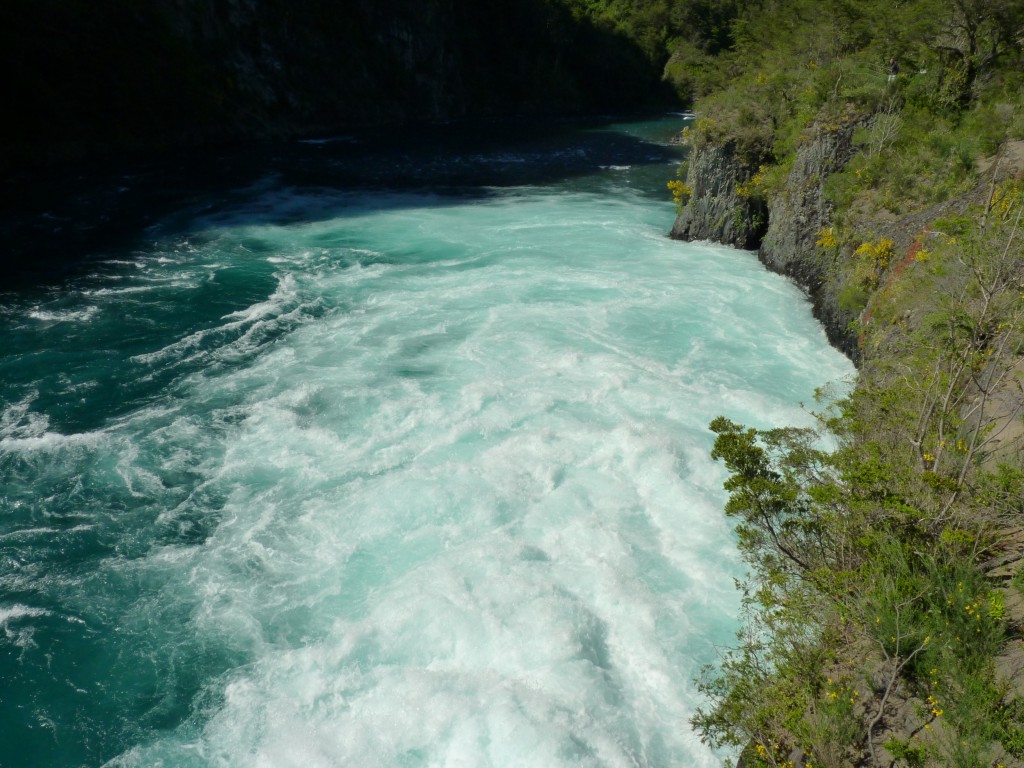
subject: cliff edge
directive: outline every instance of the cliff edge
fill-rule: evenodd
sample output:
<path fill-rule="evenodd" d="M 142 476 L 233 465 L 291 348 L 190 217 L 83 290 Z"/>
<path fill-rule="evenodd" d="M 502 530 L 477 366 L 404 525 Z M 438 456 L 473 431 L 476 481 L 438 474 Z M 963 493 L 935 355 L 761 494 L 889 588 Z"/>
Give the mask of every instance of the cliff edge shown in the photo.
<path fill-rule="evenodd" d="M 677 216 L 669 235 L 675 239 L 712 241 L 758 252 L 759 259 L 771 270 L 793 278 L 811 297 L 814 314 L 822 323 L 831 342 L 855 362 L 859 360 L 857 337 L 849 327 L 857 315 L 840 307 L 836 257 L 825 253 L 818 243 L 819 233 L 832 225 L 834 210 L 824 191 L 829 175 L 843 168 L 854 154 L 853 135 L 859 123 L 849 122 L 838 127 L 815 124 L 797 150 L 793 164 L 778 189 L 769 195 L 751 187 L 760 170 L 758 162 L 737 150 L 735 142 L 694 146 L 688 159 L 686 185 L 692 194 Z"/>

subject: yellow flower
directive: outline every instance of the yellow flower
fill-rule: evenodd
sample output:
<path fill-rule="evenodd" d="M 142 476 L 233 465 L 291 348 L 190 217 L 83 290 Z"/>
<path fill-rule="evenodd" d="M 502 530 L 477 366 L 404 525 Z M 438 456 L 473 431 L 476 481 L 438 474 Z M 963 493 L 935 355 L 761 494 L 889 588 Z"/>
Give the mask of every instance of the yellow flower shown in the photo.
<path fill-rule="evenodd" d="M 678 206 L 682 206 L 692 195 L 692 191 L 682 180 L 676 179 L 667 182 L 667 188 L 671 191 L 674 201 Z"/>
<path fill-rule="evenodd" d="M 836 238 L 835 229 L 832 227 L 828 227 L 819 231 L 816 245 L 820 246 L 827 249 L 835 248 L 838 244 L 838 239 Z"/>

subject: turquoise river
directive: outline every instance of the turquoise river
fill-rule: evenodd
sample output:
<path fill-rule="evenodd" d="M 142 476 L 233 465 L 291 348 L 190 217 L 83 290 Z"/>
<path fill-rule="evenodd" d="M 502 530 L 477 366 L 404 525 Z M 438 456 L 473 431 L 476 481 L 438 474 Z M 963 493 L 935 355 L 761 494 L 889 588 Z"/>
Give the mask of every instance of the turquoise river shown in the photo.
<path fill-rule="evenodd" d="M 720 414 L 751 425 L 804 424 L 815 388 L 851 376 L 851 364 L 828 344 L 799 289 L 763 269 L 751 253 L 667 239 L 675 209 L 664 186 L 681 158 L 672 139 L 683 117 L 488 130 L 440 129 L 418 136 L 345 136 L 283 145 L 233 171 L 237 184 L 201 184 L 128 235 L 68 259 L 62 271 L 0 293 L 0 766 L 393 767 L 719 766 L 724 758 L 703 746 L 687 723 L 700 700 L 692 680 L 737 630 L 739 559 L 722 508 L 724 469 L 710 460 L 709 420 Z M 135 177 L 125 173 L 121 194 L 132 196 Z"/>

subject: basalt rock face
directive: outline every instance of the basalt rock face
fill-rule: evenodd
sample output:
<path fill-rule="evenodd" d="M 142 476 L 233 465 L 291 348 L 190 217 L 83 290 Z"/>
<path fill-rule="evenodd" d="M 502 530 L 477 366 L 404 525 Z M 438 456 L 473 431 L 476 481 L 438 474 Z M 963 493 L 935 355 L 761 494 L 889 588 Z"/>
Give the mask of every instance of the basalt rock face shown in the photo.
<path fill-rule="evenodd" d="M 456 0 L 355 0 L 343 4 L 317 0 L 152 0 L 143 4 L 128 0 L 16 0 L 0 34 L 0 66 L 19 75 L 8 79 L 5 100 L 19 120 L 7 121 L 0 159 L 16 166 L 115 152 L 287 136 L 411 119 L 435 120 L 461 116 L 468 109 L 456 68 L 458 33 L 450 22 Z"/>
<path fill-rule="evenodd" d="M 528 0 L 511 3 L 484 3 L 474 0 L 165 0 L 10 0 L 0 29 L 0 67 L 6 73 L 0 92 L 9 119 L 0 128 L 0 171 L 119 151 L 305 135 L 367 126 L 528 114 L 574 114 L 632 109 L 664 101 L 659 67 L 645 58 L 634 42 L 573 14 L 567 4 Z"/>
<path fill-rule="evenodd" d="M 739 195 L 740 185 L 747 181 L 757 172 L 758 164 L 737 151 L 735 142 L 722 145 L 708 145 L 691 151 L 688 161 L 686 184 L 691 191 L 690 199 L 677 217 L 670 234 L 673 238 L 687 240 L 709 240 L 745 249 L 757 249 L 764 232 L 767 212 L 761 203 Z"/>
<path fill-rule="evenodd" d="M 190 52 L 214 79 L 222 114 L 217 117 L 246 133 L 287 133 L 298 127 L 308 130 L 398 121 L 413 116 L 425 121 L 458 117 L 467 109 L 458 71 L 458 36 L 452 20 L 455 0 L 361 0 L 342 4 L 313 0 L 158 0 L 160 19 L 171 39 Z"/>
<path fill-rule="evenodd" d="M 831 342 L 857 363 L 859 356 L 857 339 L 848 329 L 855 316 L 839 306 L 835 266 L 817 244 L 820 232 L 832 222 L 832 207 L 825 195 L 825 182 L 830 174 L 842 168 L 853 154 L 852 138 L 855 124 L 837 128 L 817 128 L 810 139 L 801 146 L 781 192 L 770 197 L 766 206 L 757 200 L 740 194 L 743 185 L 757 173 L 758 162 L 737 151 L 734 143 L 704 146 L 693 150 L 689 158 L 686 183 L 692 196 L 678 216 L 671 231 L 671 237 L 688 240 L 709 240 L 750 250 L 758 250 L 760 260 L 770 269 L 793 278 L 811 297 L 816 317 L 822 322 Z"/>
<path fill-rule="evenodd" d="M 825 184 L 829 175 L 841 169 L 852 157 L 854 150 L 852 138 L 856 125 L 850 124 L 840 127 L 815 127 L 813 135 L 798 148 L 794 163 L 781 192 L 769 200 L 768 228 L 758 250 L 760 260 L 770 269 L 791 277 L 810 294 L 816 316 L 823 325 L 831 342 L 857 363 L 859 354 L 856 337 L 847 329 L 856 316 L 840 307 L 835 266 L 817 243 L 822 231 L 832 223 L 833 210 L 825 194 Z"/>

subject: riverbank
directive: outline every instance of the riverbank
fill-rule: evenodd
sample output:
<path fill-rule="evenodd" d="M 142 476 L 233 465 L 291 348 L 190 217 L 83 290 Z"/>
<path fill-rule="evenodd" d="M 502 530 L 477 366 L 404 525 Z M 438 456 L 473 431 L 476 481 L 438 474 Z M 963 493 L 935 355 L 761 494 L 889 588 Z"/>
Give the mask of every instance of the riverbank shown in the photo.
<path fill-rule="evenodd" d="M 1022 548 L 1019 532 L 1024 494 L 1024 362 L 1024 254 L 1020 226 L 1024 197 L 1024 168 L 1020 161 L 1019 94 L 993 74 L 985 87 L 959 104 L 954 118 L 941 98 L 949 73 L 935 73 L 935 91 L 921 92 L 926 73 L 888 79 L 859 68 L 866 53 L 851 45 L 845 61 L 819 64 L 832 72 L 752 66 L 727 89 L 705 98 L 686 137 L 692 153 L 676 186 L 681 209 L 672 236 L 719 241 L 756 249 L 765 266 L 793 277 L 807 292 L 833 343 L 857 362 L 860 377 L 854 394 L 834 406 L 823 400 L 818 433 L 789 428 L 751 430 L 724 418 L 711 426 L 718 435 L 714 454 L 730 470 L 728 515 L 734 519 L 751 576 L 745 584 L 748 628 L 725 662 L 702 679 L 710 703 L 692 721 L 709 743 L 743 747 L 747 765 L 1021 765 L 1024 758 L 1024 702 L 1012 679 L 1022 664 Z M 837 447 L 821 452 L 818 434 Z"/>

